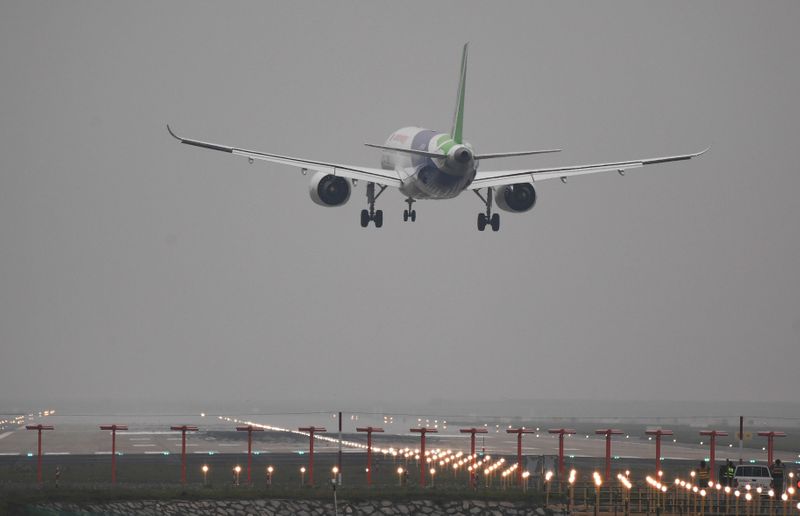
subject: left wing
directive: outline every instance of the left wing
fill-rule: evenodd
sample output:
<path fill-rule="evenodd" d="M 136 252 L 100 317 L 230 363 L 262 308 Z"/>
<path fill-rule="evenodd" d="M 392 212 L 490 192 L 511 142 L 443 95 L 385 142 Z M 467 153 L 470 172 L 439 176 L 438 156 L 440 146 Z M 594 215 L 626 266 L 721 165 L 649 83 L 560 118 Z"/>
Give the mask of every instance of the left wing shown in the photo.
<path fill-rule="evenodd" d="M 171 135 L 182 143 L 212 150 L 225 152 L 255 160 L 255 159 L 292 166 L 306 170 L 312 170 L 343 177 L 377 183 L 386 186 L 399 187 L 403 184 L 396 171 L 338 164 L 292 157 L 237 148 L 180 137 L 167 124 L 167 129 Z"/>
<path fill-rule="evenodd" d="M 626 170 L 637 168 L 647 165 L 677 161 L 688 160 L 701 155 L 710 149 L 706 148 L 705 150 L 695 153 L 664 157 L 608 163 L 525 170 L 517 170 L 478 172 L 475 178 L 468 188 L 474 190 L 482 188 L 494 187 L 520 183 L 531 183 L 558 178 L 565 182 L 568 177 L 614 171 L 624 174 Z"/>

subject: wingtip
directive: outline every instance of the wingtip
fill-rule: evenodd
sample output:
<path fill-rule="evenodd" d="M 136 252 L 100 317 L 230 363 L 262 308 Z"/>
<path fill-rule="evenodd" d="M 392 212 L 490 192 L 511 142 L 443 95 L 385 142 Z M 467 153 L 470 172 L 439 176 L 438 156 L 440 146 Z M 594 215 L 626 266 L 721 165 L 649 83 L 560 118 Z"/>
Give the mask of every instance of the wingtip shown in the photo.
<path fill-rule="evenodd" d="M 170 135 L 176 139 L 180 141 L 183 141 L 183 139 L 178 136 L 171 128 L 169 124 L 166 124 L 167 129 Z"/>
<path fill-rule="evenodd" d="M 711 146 L 710 144 L 709 146 L 702 150 L 694 154 L 695 157 L 700 156 L 704 154 L 710 150 Z"/>

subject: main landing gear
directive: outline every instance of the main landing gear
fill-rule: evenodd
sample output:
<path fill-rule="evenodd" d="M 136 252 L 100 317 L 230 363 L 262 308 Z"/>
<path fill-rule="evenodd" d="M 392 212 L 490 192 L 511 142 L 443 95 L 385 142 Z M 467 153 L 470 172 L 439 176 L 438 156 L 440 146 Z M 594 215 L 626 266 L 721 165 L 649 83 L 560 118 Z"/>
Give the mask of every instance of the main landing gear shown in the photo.
<path fill-rule="evenodd" d="M 412 209 L 412 206 L 415 201 L 416 200 L 410 197 L 405 200 L 408 205 L 408 209 L 405 209 L 403 213 L 403 219 L 406 223 L 410 219 L 413 223 L 416 219 L 416 211 Z"/>
<path fill-rule="evenodd" d="M 375 202 L 387 187 L 385 186 L 380 186 L 380 190 L 375 194 L 375 183 L 369 182 L 367 185 L 367 197 L 369 209 L 362 209 L 360 219 L 362 229 L 363 228 L 367 227 L 370 221 L 374 221 L 376 228 L 381 228 L 383 224 L 383 210 L 375 210 Z"/>
<path fill-rule="evenodd" d="M 487 225 L 491 225 L 492 231 L 496 232 L 499 231 L 500 225 L 500 218 L 498 213 L 491 214 L 493 194 L 493 188 L 488 188 L 485 199 L 478 190 L 474 190 L 475 194 L 483 201 L 486 206 L 486 213 L 479 213 L 477 219 L 477 226 L 479 231 L 484 231 Z"/>

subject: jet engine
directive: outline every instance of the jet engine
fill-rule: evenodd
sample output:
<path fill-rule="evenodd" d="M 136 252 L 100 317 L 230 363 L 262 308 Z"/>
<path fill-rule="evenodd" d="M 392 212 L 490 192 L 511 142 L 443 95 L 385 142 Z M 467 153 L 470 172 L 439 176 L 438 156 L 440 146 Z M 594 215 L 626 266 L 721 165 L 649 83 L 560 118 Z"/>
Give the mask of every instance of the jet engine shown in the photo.
<path fill-rule="evenodd" d="M 533 185 L 526 183 L 520 183 L 496 188 L 495 193 L 495 202 L 498 207 L 505 211 L 518 213 L 530 210 L 534 205 L 536 201 L 536 193 Z"/>
<path fill-rule="evenodd" d="M 317 172 L 312 176 L 309 188 L 309 193 L 313 202 L 321 206 L 330 207 L 342 206 L 348 201 L 351 193 L 351 186 L 347 179 L 322 172 Z"/>

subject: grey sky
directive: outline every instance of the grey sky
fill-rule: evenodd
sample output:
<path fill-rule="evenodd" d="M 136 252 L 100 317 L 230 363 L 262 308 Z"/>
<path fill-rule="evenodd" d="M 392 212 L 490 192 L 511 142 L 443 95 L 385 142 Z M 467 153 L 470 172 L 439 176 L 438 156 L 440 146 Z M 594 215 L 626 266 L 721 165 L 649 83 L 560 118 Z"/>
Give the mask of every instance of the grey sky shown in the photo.
<path fill-rule="evenodd" d="M 545 398 L 760 400 L 796 399 L 800 341 L 800 197 L 799 6 L 798 2 L 483 2 L 251 2 L 73 2 L 6 1 L 0 4 L 0 399 L 326 399 L 367 400 Z M 187 137 L 324 160 L 378 166 L 379 154 L 361 143 L 380 143 L 396 128 L 411 124 L 449 131 L 461 44 L 471 42 L 464 135 L 481 153 L 564 146 L 562 154 L 485 162 L 482 169 L 575 164 L 713 149 L 699 160 L 632 171 L 624 178 L 611 174 L 540 184 L 538 206 L 525 215 L 504 214 L 500 233 L 478 233 L 474 220 L 482 205 L 471 193 L 452 201 L 418 203 L 416 224 L 403 224 L 401 194 L 390 191 L 378 200 L 387 220 L 382 230 L 359 228 L 358 212 L 366 203 L 361 183 L 345 208 L 325 209 L 310 203 L 307 178 L 290 169 L 178 145 L 165 131 L 167 121 Z"/>

